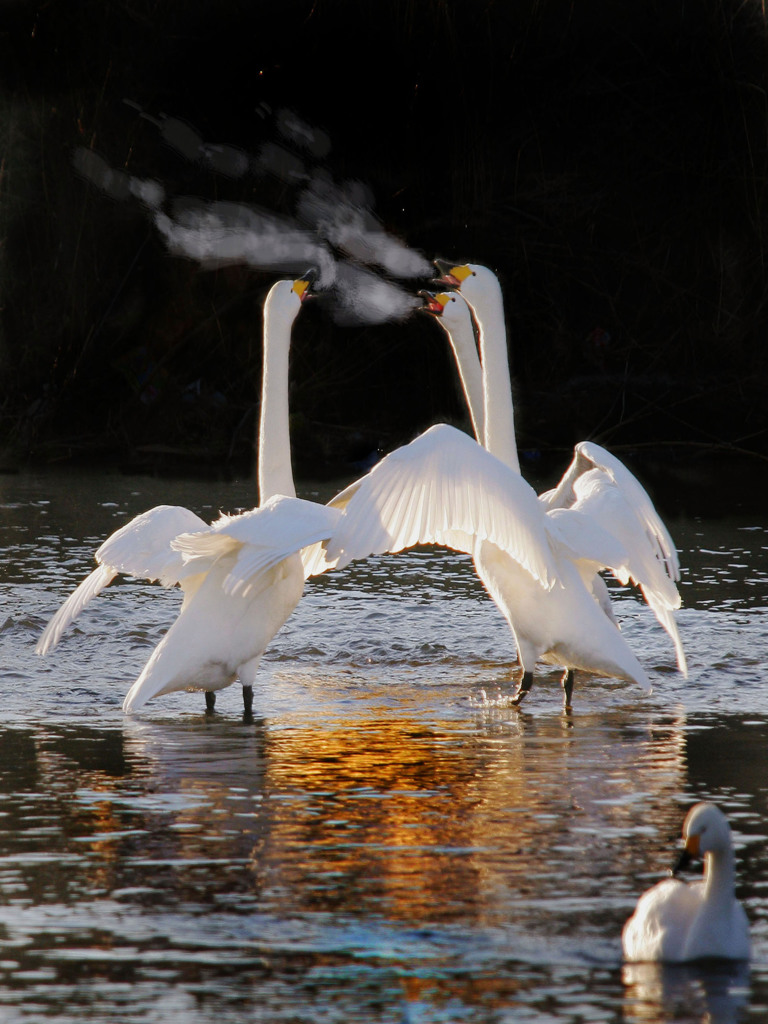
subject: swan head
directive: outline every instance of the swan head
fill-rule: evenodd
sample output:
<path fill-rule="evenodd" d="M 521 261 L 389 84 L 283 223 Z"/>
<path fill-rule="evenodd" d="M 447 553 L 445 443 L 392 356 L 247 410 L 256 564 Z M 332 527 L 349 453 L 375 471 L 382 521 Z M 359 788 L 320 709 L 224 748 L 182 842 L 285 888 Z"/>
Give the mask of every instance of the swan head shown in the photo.
<path fill-rule="evenodd" d="M 419 294 L 424 298 L 424 310 L 434 315 L 449 333 L 461 328 L 472 330 L 472 319 L 469 307 L 462 297 L 457 292 L 442 292 L 436 293 L 424 291 Z"/>
<path fill-rule="evenodd" d="M 501 302 L 501 288 L 497 277 L 489 268 L 482 265 L 470 263 L 459 265 L 454 265 L 444 260 L 434 260 L 435 265 L 441 275 L 438 282 L 446 287 L 454 288 L 460 291 L 464 299 L 474 308 L 478 301 L 481 305 L 485 299 L 492 295 Z"/>
<path fill-rule="evenodd" d="M 285 279 L 276 282 L 270 289 L 266 299 L 265 308 L 272 312 L 279 312 L 284 314 L 288 317 L 297 315 L 301 305 L 311 295 L 311 273 L 294 280 Z"/>
<path fill-rule="evenodd" d="M 703 802 L 694 806 L 686 817 L 683 827 L 684 848 L 673 870 L 673 875 L 687 866 L 693 858 L 702 858 L 708 853 L 726 852 L 732 848 L 731 830 L 726 817 L 714 804 Z"/>

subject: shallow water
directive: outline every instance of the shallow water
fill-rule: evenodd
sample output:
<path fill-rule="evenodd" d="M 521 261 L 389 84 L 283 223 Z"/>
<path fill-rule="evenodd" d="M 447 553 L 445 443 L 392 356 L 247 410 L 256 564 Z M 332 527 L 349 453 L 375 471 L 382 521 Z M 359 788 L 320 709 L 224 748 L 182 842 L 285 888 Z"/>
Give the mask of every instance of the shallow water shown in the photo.
<path fill-rule="evenodd" d="M 525 1021 L 546 1022 L 760 1020 L 768 1016 L 768 734 L 763 663 L 768 644 L 768 528 L 752 519 L 671 522 L 684 570 L 681 630 L 691 666 L 688 682 L 675 673 L 671 643 L 630 592 L 617 590 L 621 625 L 655 681 L 650 698 L 629 684 L 594 677 L 579 682 L 573 716 L 563 716 L 557 672 L 542 672 L 522 713 L 511 707 L 513 646 L 505 624 L 476 581 L 468 560 L 431 550 L 368 562 L 309 584 L 303 601 L 266 656 L 250 723 L 244 725 L 236 686 L 219 693 L 216 716 L 206 718 L 199 693 L 159 697 L 134 717 L 120 711 L 123 696 L 179 607 L 178 593 L 134 581 L 117 582 L 87 610 L 51 656 L 36 658 L 33 646 L 50 614 L 89 569 L 98 543 L 134 514 L 160 502 L 185 504 L 205 517 L 253 503 L 252 483 L 210 484 L 92 475 L 0 477 L 0 532 L 5 553 L 0 622 L 4 715 L 0 733 L 0 1015 L 4 1021 L 165 1021 L 173 1011 L 187 1021 Z M 675 856 L 682 818 L 691 801 L 716 799 L 734 825 L 741 896 L 752 923 L 754 953 L 750 971 L 711 965 L 665 970 L 621 967 L 620 931 L 639 893 L 664 875 Z"/>

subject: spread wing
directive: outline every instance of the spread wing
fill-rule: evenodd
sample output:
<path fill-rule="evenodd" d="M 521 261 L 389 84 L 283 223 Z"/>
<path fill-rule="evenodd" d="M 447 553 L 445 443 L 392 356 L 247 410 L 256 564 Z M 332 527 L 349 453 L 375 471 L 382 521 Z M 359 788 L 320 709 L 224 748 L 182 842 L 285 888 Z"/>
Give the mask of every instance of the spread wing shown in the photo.
<path fill-rule="evenodd" d="M 576 446 L 573 460 L 557 487 L 541 495 L 540 500 L 550 509 L 572 507 L 579 499 L 579 485 L 585 475 L 597 470 L 617 488 L 634 514 L 634 527 L 645 539 L 652 556 L 660 561 L 668 578 L 675 583 L 679 578 L 679 563 L 674 543 L 646 491 L 635 477 L 620 460 L 595 442 L 581 442 Z"/>
<path fill-rule="evenodd" d="M 627 582 L 629 576 L 627 566 L 629 555 L 623 543 L 613 532 L 608 530 L 580 507 L 576 505 L 568 509 L 556 508 L 547 513 L 550 522 L 555 524 L 557 531 L 555 535 L 566 556 L 574 562 L 582 562 L 589 571 L 595 573 L 607 568 L 614 572 L 622 582 Z"/>
<path fill-rule="evenodd" d="M 329 559 L 327 542 L 324 540 L 301 549 L 301 555 L 305 580 L 314 575 L 318 575 L 337 567 L 338 558 Z M 366 478 L 363 477 L 349 485 L 327 503 L 327 508 L 335 510 L 340 513 L 345 509 Z"/>
<path fill-rule="evenodd" d="M 110 536 L 98 549 L 95 556 L 98 565 L 67 599 L 48 624 L 36 646 L 37 653 L 44 655 L 56 645 L 67 628 L 89 603 L 120 573 L 153 581 L 158 580 L 165 586 L 172 586 L 180 580 L 183 569 L 183 558 L 171 548 L 171 542 L 179 533 L 193 529 L 210 529 L 205 522 L 187 508 L 161 505 L 139 515 Z"/>
<path fill-rule="evenodd" d="M 673 581 L 679 581 L 679 563 L 676 549 L 673 540 L 659 516 L 648 494 L 636 478 L 619 459 L 594 442 L 582 442 L 576 447 L 579 454 L 590 461 L 593 467 L 608 475 L 624 497 L 631 508 L 646 537 L 654 556 L 663 563 L 667 576 Z"/>
<path fill-rule="evenodd" d="M 624 473 L 607 473 L 601 466 L 582 474 L 574 484 L 576 502 L 571 508 L 582 512 L 621 542 L 626 552 L 624 565 L 608 565 L 622 582 L 630 580 L 639 587 L 645 600 L 674 642 L 679 670 L 687 674 L 687 663 L 674 613 L 682 605 L 676 584 L 679 574 L 677 557 L 671 538 L 656 513 L 650 500 L 632 475 L 623 467 Z"/>
<path fill-rule="evenodd" d="M 233 565 L 224 581 L 223 588 L 226 594 L 248 594 L 257 584 L 260 575 L 286 558 L 329 538 L 342 515 L 337 509 L 299 498 L 275 495 L 260 507 L 236 516 L 223 516 L 206 531 L 182 534 L 173 540 L 172 547 L 184 560 L 183 576 L 196 574 L 206 570 L 218 559 L 229 554 L 233 559 Z"/>
<path fill-rule="evenodd" d="M 395 552 L 419 544 L 433 543 L 472 553 L 481 541 L 490 541 L 507 552 L 547 589 L 553 586 L 558 575 L 550 542 L 547 518 L 531 486 L 465 434 L 445 424 L 439 424 L 384 458 L 364 477 L 338 496 L 344 507 L 339 524 L 327 546 L 327 558 L 342 567 L 354 559 L 376 553 Z"/>

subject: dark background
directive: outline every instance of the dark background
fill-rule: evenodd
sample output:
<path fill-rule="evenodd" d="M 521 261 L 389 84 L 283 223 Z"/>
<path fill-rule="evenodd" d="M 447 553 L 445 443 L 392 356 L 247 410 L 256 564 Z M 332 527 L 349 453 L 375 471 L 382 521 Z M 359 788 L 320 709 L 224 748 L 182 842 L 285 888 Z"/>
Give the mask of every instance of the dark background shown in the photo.
<path fill-rule="evenodd" d="M 754 498 L 767 478 L 768 256 L 768 39 L 761 3 L 665 0 L 558 2 L 402 0 L 50 0 L 46 3 L 0 0 L 0 448 L 3 466 L 95 459 L 128 470 L 229 473 L 251 466 L 258 397 L 261 301 L 276 276 L 239 267 L 208 271 L 168 253 L 138 203 L 110 200 L 75 174 L 71 158 L 77 146 L 88 146 L 133 175 L 157 177 L 175 194 L 235 199 L 289 212 L 294 196 L 281 180 L 230 179 L 183 158 L 134 107 L 187 120 L 205 139 L 255 151 L 274 131 L 265 109 L 289 108 L 332 139 L 326 165 L 336 182 L 354 178 L 370 186 L 382 224 L 424 255 L 486 263 L 498 272 L 504 288 L 524 473 L 545 476 L 582 437 L 602 441 L 663 488 L 665 481 L 710 492 L 739 487 L 738 502 Z M 466 422 L 445 339 L 428 317 L 369 327 L 339 326 L 316 304 L 297 320 L 292 351 L 292 437 L 298 474 L 353 473 L 357 459 L 400 443 L 438 419 Z"/>

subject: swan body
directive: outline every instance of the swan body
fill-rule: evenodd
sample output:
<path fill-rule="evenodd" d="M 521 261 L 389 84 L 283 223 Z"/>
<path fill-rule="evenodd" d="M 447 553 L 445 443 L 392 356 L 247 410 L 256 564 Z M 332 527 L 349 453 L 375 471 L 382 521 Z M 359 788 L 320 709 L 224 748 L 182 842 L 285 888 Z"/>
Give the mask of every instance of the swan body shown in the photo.
<path fill-rule="evenodd" d="M 300 549 L 309 549 L 330 535 L 340 515 L 337 510 L 296 498 L 291 468 L 288 428 L 288 351 L 292 325 L 306 292 L 306 281 L 279 281 L 269 291 L 264 310 L 264 361 L 259 439 L 259 507 L 237 516 L 223 516 L 211 526 L 185 508 L 161 505 L 138 516 L 107 539 L 96 552 L 97 568 L 84 580 L 51 619 L 36 648 L 43 655 L 57 643 L 65 629 L 119 572 L 160 582 L 165 586 L 179 585 L 184 593 L 180 614 L 156 648 L 126 696 L 122 709 L 133 712 L 154 696 L 178 690 L 205 690 L 208 709 L 213 709 L 216 691 L 241 678 L 246 713 L 250 713 L 253 681 L 265 648 L 293 611 L 303 593 L 305 574 Z"/>
<path fill-rule="evenodd" d="M 339 514 L 325 506 L 278 494 L 256 509 L 236 517 L 225 516 L 202 531 L 182 534 L 172 539 L 171 550 L 181 555 L 184 564 L 178 580 L 185 594 L 181 612 L 126 695 L 123 710 L 135 711 L 152 697 L 182 689 L 202 689 L 210 693 L 229 685 L 238 677 L 246 693 L 252 688 L 264 650 L 301 600 L 305 578 L 299 550 L 331 535 Z"/>
<path fill-rule="evenodd" d="M 583 442 L 576 446 L 574 459 L 557 487 L 539 497 L 544 510 L 551 516 L 566 510 L 582 513 L 566 522 L 575 565 L 586 589 L 611 623 L 617 627 L 607 588 L 599 572 L 607 567 L 623 583 L 636 582 L 656 617 L 673 639 L 680 671 L 687 673 L 685 656 L 673 612 L 681 605 L 676 585 L 680 570 L 674 545 L 645 490 L 620 461 L 594 442 Z M 451 342 L 476 435 L 514 471 L 519 472 L 501 290 L 493 272 L 476 264 L 450 268 L 438 262 L 445 275 L 444 280 L 460 291 L 431 296 L 427 308 L 437 315 Z M 518 571 L 494 555 L 483 556 L 481 548 L 475 567 L 518 638 L 513 618 L 517 606 L 529 620 L 532 611 L 530 602 L 522 602 L 510 592 L 518 583 Z M 573 668 L 601 672 L 601 641 L 595 635 L 591 662 L 583 658 L 580 663 L 559 659 L 558 651 L 573 650 L 572 645 L 557 643 L 557 629 L 569 630 L 565 619 L 550 614 L 548 626 L 554 633 L 541 661 L 565 664 L 567 672 L 563 680 L 568 705 L 573 685 Z M 618 560 L 605 548 L 602 556 L 595 557 L 595 527 L 611 537 L 624 551 Z M 526 680 L 524 658 L 524 678 L 517 698 L 522 699 L 532 683 L 530 675 Z M 480 355 L 476 346 L 471 309 L 477 321 Z M 572 572 L 563 568 L 563 580 Z M 482 389 L 476 383 L 480 374 Z M 524 632 L 531 634 L 531 623 Z"/>
<path fill-rule="evenodd" d="M 686 884 L 675 878 L 669 878 L 652 887 L 640 897 L 634 913 L 625 924 L 622 936 L 624 958 L 628 961 L 659 961 L 676 963 L 708 958 L 748 960 L 750 955 L 749 926 L 745 911 L 734 895 L 734 860 L 731 831 L 726 818 L 716 806 L 708 803 L 694 805 L 685 820 L 683 830 L 685 845 L 681 867 L 691 856 L 704 856 L 705 876 L 703 881 Z"/>

